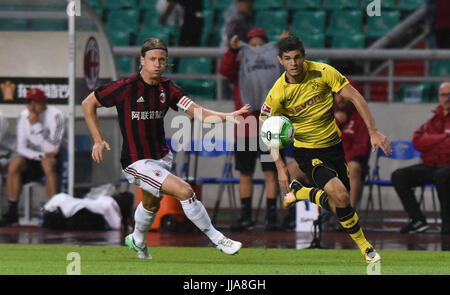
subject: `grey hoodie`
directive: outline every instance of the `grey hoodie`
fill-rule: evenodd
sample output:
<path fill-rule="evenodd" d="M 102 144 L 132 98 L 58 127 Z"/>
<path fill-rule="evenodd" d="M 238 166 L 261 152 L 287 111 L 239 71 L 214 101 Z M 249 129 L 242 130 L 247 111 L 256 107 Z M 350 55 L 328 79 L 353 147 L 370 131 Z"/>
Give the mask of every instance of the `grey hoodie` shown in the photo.
<path fill-rule="evenodd" d="M 250 111 L 259 111 L 266 98 L 268 93 L 276 81 L 284 71 L 277 58 L 278 51 L 276 42 L 270 42 L 260 46 L 253 46 L 246 44 L 248 43 L 241 42 L 242 45 L 239 54 L 241 60 L 239 72 L 239 80 L 242 103 L 244 104 L 250 104 L 251 108 Z"/>

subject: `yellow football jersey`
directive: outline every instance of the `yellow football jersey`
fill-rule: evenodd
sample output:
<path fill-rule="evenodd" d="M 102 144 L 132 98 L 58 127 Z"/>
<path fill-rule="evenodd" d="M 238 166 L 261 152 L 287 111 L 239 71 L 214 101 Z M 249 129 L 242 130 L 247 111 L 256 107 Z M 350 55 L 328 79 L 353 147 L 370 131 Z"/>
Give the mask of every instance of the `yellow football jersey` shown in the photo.
<path fill-rule="evenodd" d="M 268 116 L 283 115 L 291 120 L 295 129 L 295 137 L 294 146 L 306 148 L 323 148 L 333 146 L 341 141 L 341 133 L 334 119 L 333 102 L 332 92 L 338 92 L 349 83 L 347 79 L 333 67 L 327 64 L 305 60 L 304 65 L 306 74 L 302 82 L 293 84 L 287 82 L 285 73 L 277 80 L 272 88 L 269 92 L 261 109 L 260 119 L 265 120 Z"/>

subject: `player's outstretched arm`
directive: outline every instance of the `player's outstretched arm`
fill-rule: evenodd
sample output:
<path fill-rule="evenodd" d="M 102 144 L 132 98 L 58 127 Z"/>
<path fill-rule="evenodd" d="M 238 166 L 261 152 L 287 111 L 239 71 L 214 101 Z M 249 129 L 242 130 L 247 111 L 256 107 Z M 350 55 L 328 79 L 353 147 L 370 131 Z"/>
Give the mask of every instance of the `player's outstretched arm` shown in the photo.
<path fill-rule="evenodd" d="M 279 150 L 268 147 L 271 155 L 274 160 L 277 170 L 279 184 L 281 189 L 285 194 L 289 192 L 289 173 L 286 164 L 283 159 L 280 155 Z"/>
<path fill-rule="evenodd" d="M 368 129 L 372 148 L 373 152 L 377 146 L 381 148 L 385 154 L 389 155 L 392 154 L 392 149 L 390 144 L 386 136 L 379 131 L 376 127 L 375 122 L 371 114 L 367 103 L 364 98 L 352 85 L 348 84 L 338 92 L 343 98 L 352 102 L 363 119 Z"/>
<path fill-rule="evenodd" d="M 236 111 L 228 113 L 219 112 L 204 108 L 200 106 L 195 103 L 192 103 L 187 110 L 186 113 L 192 117 L 204 123 L 218 123 L 228 121 L 235 123 L 235 124 L 239 124 L 238 117 L 249 111 L 250 105 L 247 104 L 240 109 Z"/>
<path fill-rule="evenodd" d="M 83 100 L 82 104 L 82 108 L 86 123 L 89 129 L 94 142 L 92 150 L 92 157 L 95 162 L 100 163 L 103 159 L 103 151 L 105 148 L 110 151 L 110 146 L 103 138 L 99 128 L 97 112 L 96 111 L 97 108 L 101 107 L 101 105 L 98 101 L 92 92 L 88 97 Z"/>

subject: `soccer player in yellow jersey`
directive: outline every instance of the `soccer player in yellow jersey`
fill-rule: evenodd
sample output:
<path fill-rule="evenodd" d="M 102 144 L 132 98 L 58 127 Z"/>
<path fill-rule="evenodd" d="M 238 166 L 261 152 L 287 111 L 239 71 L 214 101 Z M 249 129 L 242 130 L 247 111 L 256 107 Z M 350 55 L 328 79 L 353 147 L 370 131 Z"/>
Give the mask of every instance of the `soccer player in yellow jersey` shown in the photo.
<path fill-rule="evenodd" d="M 284 202 L 286 208 L 301 200 L 309 200 L 321 207 L 336 214 L 339 221 L 359 247 L 367 263 L 373 263 L 381 260 L 380 256 L 366 239 L 359 224 L 358 215 L 350 205 L 349 198 L 349 185 L 348 170 L 341 141 L 341 133 L 334 119 L 332 92 L 337 93 L 354 104 L 369 130 L 372 152 L 378 145 L 387 155 L 392 153 L 390 144 L 386 137 L 378 131 L 365 100 L 358 91 L 351 86 L 346 78 L 335 69 L 327 64 L 306 60 L 304 45 L 298 37 L 292 35 L 279 41 L 278 59 L 285 69 L 285 73 L 278 79 L 268 94 L 266 100 L 261 109 L 260 120 L 265 120 L 268 116 L 281 115 L 285 116 L 291 120 L 295 129 L 294 156 L 301 170 L 305 172 L 312 182 L 313 187 L 306 187 L 294 179 L 289 185 L 289 178 L 286 165 L 276 150 L 271 150 L 278 172 L 278 177 L 281 188 L 287 193 Z"/>

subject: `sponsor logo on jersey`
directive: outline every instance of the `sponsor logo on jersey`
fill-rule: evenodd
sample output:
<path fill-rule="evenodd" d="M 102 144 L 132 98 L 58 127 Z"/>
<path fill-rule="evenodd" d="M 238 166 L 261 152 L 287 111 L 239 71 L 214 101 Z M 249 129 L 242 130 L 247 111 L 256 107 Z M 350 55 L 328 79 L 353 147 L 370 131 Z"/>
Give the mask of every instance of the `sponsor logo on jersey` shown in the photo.
<path fill-rule="evenodd" d="M 272 111 L 272 108 L 266 104 L 264 103 L 261 109 L 261 113 L 265 114 L 270 116 Z"/>
<path fill-rule="evenodd" d="M 131 119 L 134 120 L 141 120 L 158 119 L 162 119 L 164 116 L 164 112 L 162 111 L 132 111 L 131 114 Z"/>
<path fill-rule="evenodd" d="M 162 93 L 161 91 L 160 96 L 159 98 L 161 103 L 165 103 L 166 99 L 166 95 L 163 91 Z"/>

